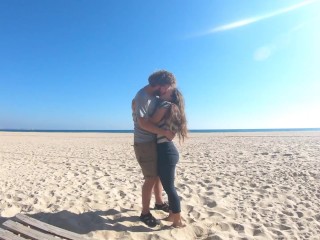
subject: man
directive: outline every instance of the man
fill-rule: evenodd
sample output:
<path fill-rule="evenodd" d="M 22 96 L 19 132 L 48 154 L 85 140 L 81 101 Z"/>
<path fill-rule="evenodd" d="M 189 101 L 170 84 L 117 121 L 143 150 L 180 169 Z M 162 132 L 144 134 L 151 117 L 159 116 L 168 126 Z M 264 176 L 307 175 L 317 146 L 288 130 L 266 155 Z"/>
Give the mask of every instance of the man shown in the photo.
<path fill-rule="evenodd" d="M 137 160 L 142 170 L 144 177 L 144 182 L 142 188 L 142 211 L 140 216 L 140 220 L 150 227 L 154 227 L 160 222 L 154 218 L 150 212 L 150 204 L 153 188 L 156 202 L 155 208 L 165 210 L 163 211 L 168 211 L 168 205 L 162 201 L 162 191 L 163 189 L 157 173 L 157 158 L 156 133 L 165 136 L 170 140 L 174 138 L 174 133 L 168 130 L 161 129 L 150 121 L 149 119 L 155 111 L 156 109 L 157 100 L 158 96 L 165 94 L 168 89 L 176 84 L 176 80 L 173 74 L 164 70 L 160 70 L 150 75 L 148 79 L 149 84 L 140 90 L 138 92 L 132 102 L 132 106 L 134 126 L 134 148 Z"/>

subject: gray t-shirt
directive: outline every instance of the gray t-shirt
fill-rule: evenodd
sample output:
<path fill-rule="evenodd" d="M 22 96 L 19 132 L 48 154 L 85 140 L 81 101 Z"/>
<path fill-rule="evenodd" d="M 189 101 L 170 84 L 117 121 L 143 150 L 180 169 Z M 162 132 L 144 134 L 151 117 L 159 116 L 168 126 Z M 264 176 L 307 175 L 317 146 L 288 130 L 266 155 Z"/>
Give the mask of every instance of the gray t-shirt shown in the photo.
<path fill-rule="evenodd" d="M 155 112 L 158 100 L 158 97 L 150 95 L 146 92 L 144 88 L 140 89 L 142 90 L 139 90 L 134 99 L 135 103 L 135 108 L 132 114 L 133 119 L 134 123 L 134 142 L 138 143 L 155 141 L 156 137 L 156 135 L 150 132 L 143 130 L 138 124 L 138 117 L 147 118 L 151 117 L 153 114 Z"/>
<path fill-rule="evenodd" d="M 174 123 L 167 120 L 168 119 L 163 118 L 158 124 L 158 127 L 163 129 L 168 130 L 175 132 L 177 132 L 178 128 Z M 167 101 L 163 101 L 159 100 L 157 106 L 157 108 L 163 108 L 168 109 L 171 107 L 172 103 Z M 166 136 L 160 135 L 158 133 L 157 138 L 157 143 L 170 142 L 173 140 L 167 140 Z"/>

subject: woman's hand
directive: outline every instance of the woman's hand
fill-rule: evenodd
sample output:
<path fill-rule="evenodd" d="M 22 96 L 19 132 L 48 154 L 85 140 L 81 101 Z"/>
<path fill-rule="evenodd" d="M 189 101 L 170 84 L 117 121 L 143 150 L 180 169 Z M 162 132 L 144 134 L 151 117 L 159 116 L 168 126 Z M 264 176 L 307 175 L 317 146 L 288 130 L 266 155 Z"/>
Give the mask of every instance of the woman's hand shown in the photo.
<path fill-rule="evenodd" d="M 165 130 L 164 135 L 168 140 L 172 141 L 175 136 L 175 133 L 169 130 Z"/>

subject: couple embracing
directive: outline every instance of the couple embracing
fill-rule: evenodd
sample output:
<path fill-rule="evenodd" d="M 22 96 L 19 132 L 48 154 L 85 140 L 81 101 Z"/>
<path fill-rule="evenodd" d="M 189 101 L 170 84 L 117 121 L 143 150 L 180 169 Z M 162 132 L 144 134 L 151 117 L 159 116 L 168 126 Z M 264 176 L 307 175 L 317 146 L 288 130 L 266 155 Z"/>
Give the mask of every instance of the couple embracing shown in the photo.
<path fill-rule="evenodd" d="M 181 211 L 180 200 L 174 185 L 175 173 L 175 168 L 179 158 L 179 154 L 172 140 L 177 135 L 182 142 L 187 136 L 187 130 L 183 96 L 180 91 L 176 88 L 176 80 L 173 74 L 165 70 L 161 70 L 150 75 L 148 79 L 149 84 L 140 90 L 138 92 L 132 102 L 132 112 L 134 124 L 134 149 L 137 160 L 142 170 L 144 181 L 142 188 L 142 211 L 140 216 L 140 220 L 150 227 L 154 227 L 160 223 L 150 212 L 150 203 L 153 191 L 155 198 L 155 209 L 162 210 L 169 213 L 168 217 L 164 220 L 172 222 L 172 227 L 183 227 L 181 216 Z M 163 201 L 162 196 L 163 188 L 168 196 L 169 205 Z"/>

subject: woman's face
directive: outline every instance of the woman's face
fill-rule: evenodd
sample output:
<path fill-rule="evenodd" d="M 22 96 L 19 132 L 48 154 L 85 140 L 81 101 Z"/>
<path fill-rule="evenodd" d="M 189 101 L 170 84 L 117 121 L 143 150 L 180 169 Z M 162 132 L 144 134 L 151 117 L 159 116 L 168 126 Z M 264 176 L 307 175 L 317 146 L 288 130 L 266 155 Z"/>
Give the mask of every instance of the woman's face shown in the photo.
<path fill-rule="evenodd" d="M 169 88 L 164 94 L 160 96 L 161 99 L 167 101 L 172 101 L 172 98 L 173 88 Z"/>

